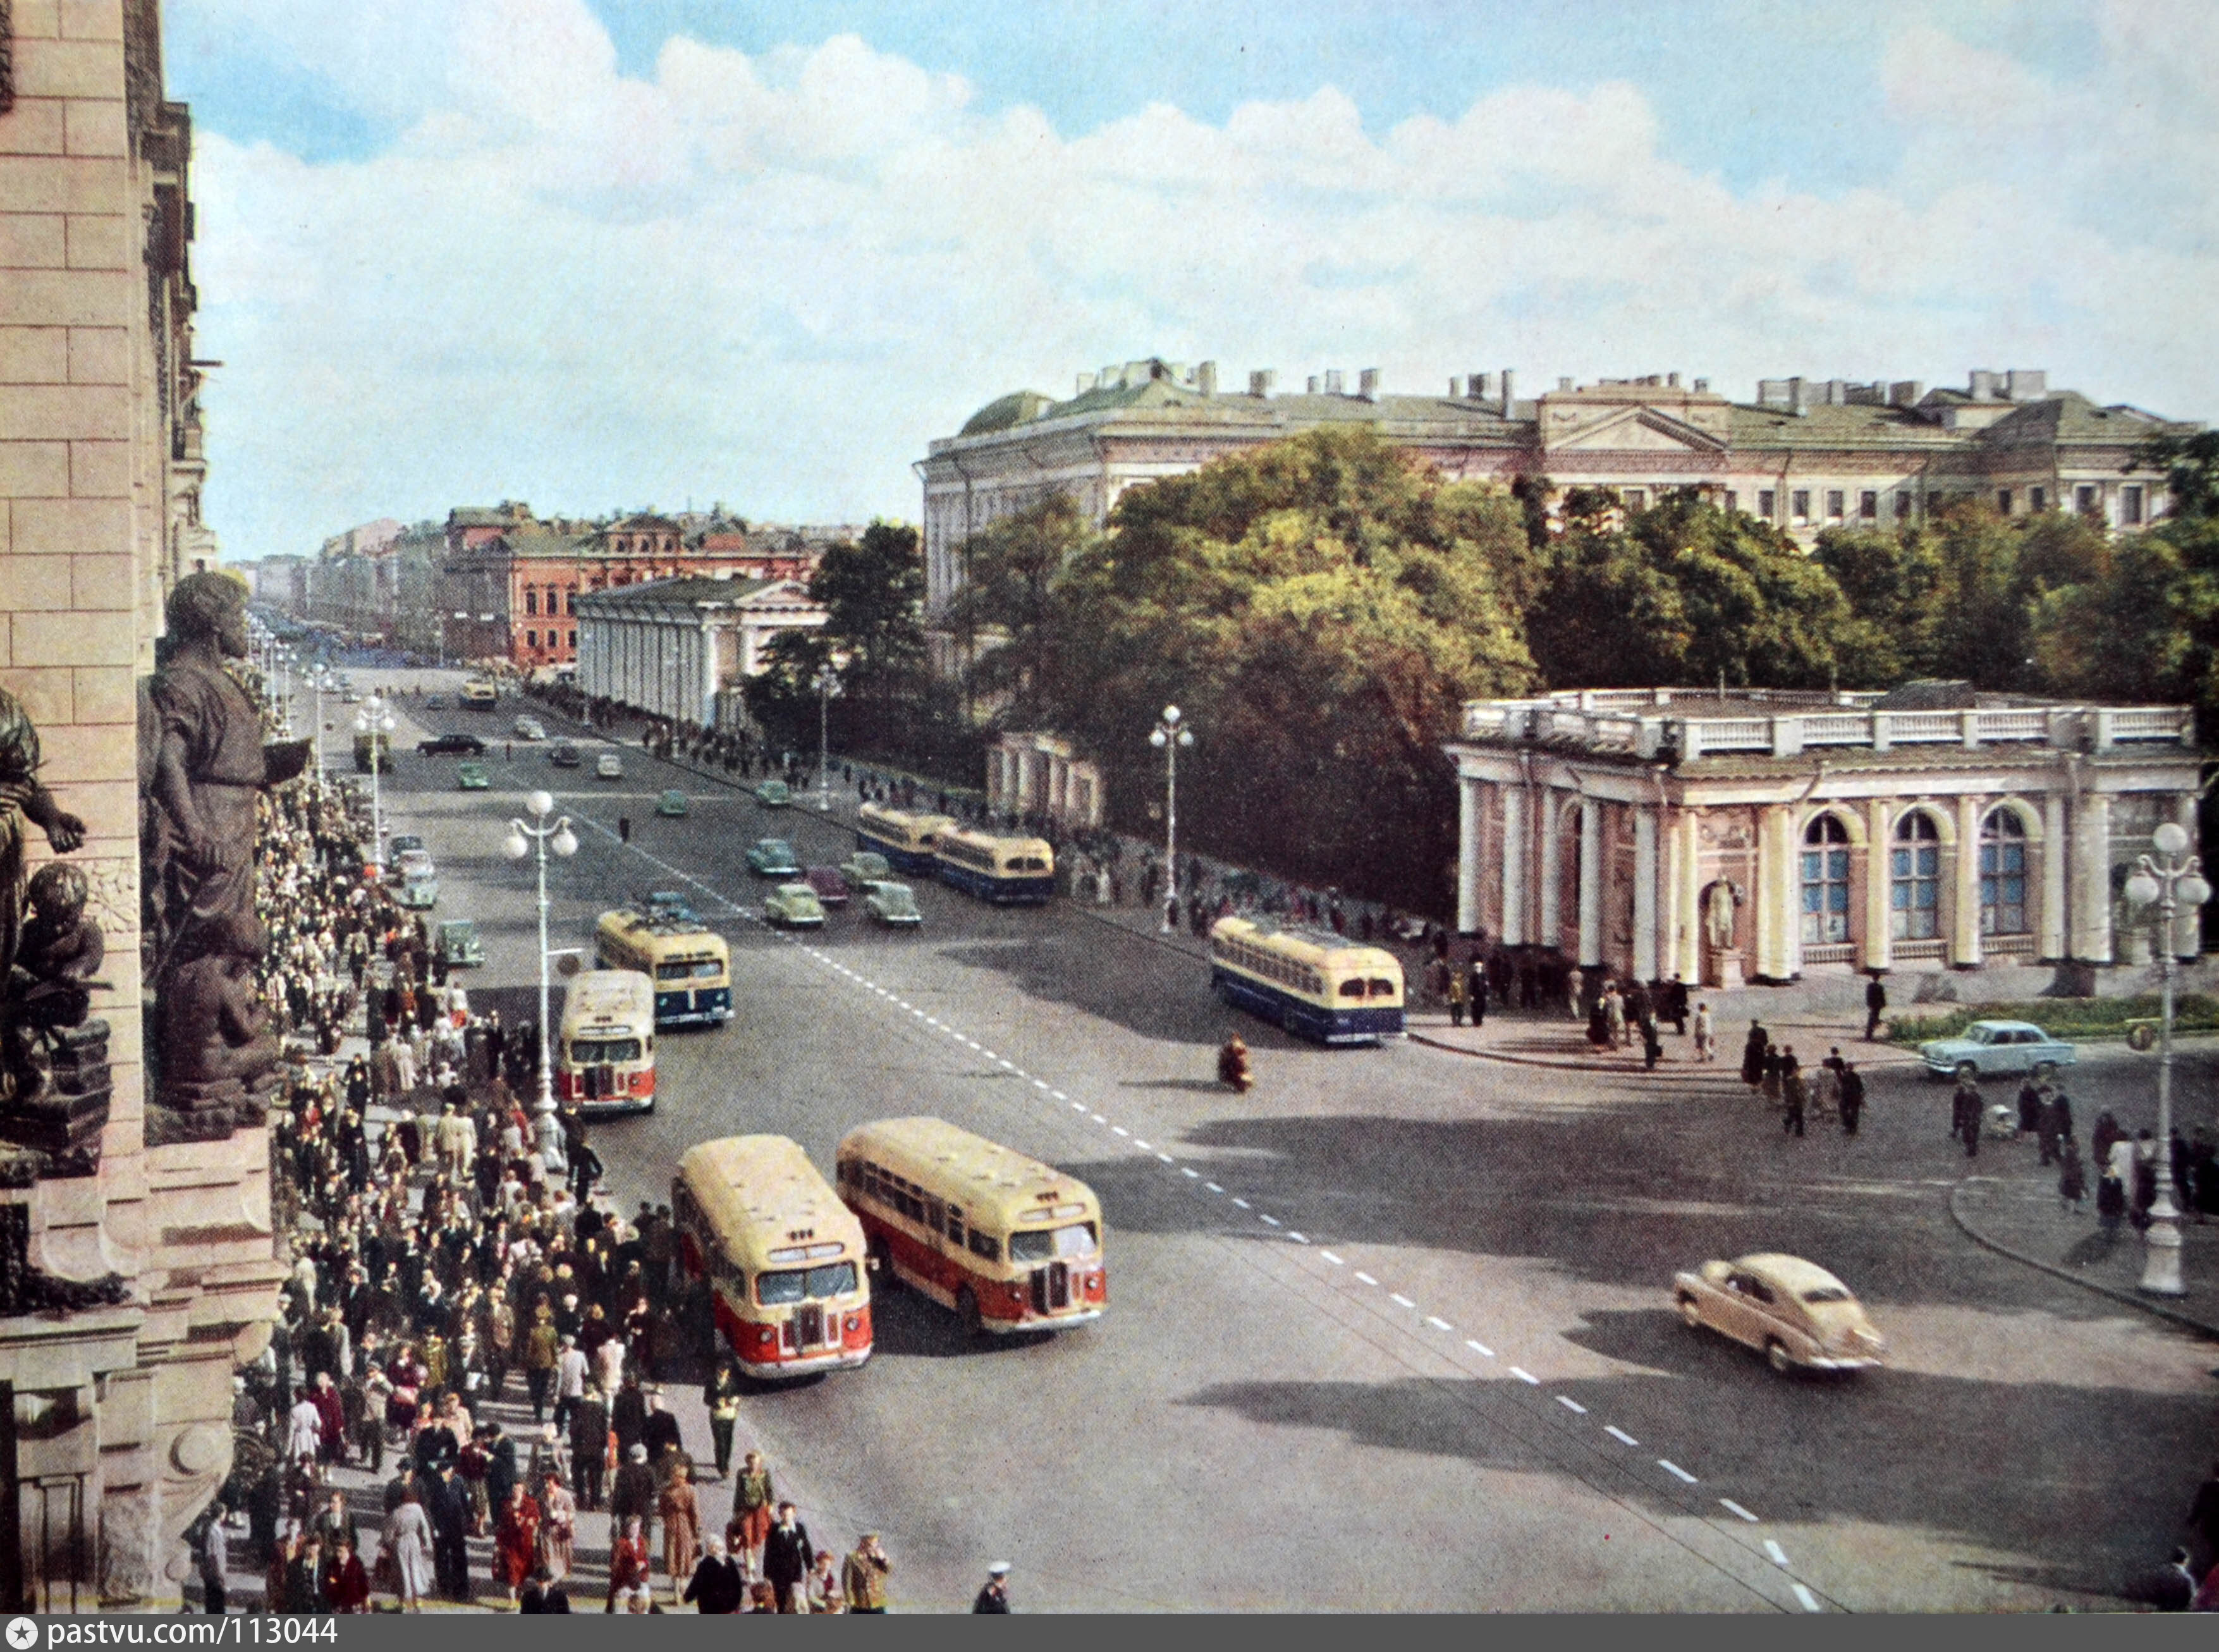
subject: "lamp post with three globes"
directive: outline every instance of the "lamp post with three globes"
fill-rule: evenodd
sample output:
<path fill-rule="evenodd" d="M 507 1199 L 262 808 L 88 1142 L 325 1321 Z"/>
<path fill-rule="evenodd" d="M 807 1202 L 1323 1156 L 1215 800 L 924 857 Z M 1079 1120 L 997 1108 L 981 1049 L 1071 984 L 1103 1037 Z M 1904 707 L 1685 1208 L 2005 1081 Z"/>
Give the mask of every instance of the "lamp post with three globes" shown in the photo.
<path fill-rule="evenodd" d="M 546 882 L 549 850 L 563 860 L 574 855 L 579 846 L 567 815 L 547 823 L 556 806 L 554 798 L 546 791 L 533 791 L 525 801 L 536 823 L 530 825 L 513 818 L 502 849 L 510 860 L 520 860 L 537 849 L 539 944 L 538 1096 L 535 1108 L 534 1148 L 549 1171 L 560 1171 L 565 1164 L 562 1129 L 556 1117 L 550 1056 L 549 898 Z"/>
<path fill-rule="evenodd" d="M 2158 825 L 2152 840 L 2158 856 L 2141 855 L 2126 884 L 2127 898 L 2137 908 L 2157 908 L 2162 986 L 2154 1197 L 2148 1214 L 2145 1270 L 2139 1288 L 2148 1294 L 2179 1296 L 2186 1293 L 2181 1270 L 2181 1240 L 2171 1162 L 2172 1040 L 2177 919 L 2184 904 L 2192 913 L 2211 898 L 2212 888 L 2201 873 L 2200 856 L 2183 854 L 2191 842 L 2186 829 L 2173 821 Z"/>

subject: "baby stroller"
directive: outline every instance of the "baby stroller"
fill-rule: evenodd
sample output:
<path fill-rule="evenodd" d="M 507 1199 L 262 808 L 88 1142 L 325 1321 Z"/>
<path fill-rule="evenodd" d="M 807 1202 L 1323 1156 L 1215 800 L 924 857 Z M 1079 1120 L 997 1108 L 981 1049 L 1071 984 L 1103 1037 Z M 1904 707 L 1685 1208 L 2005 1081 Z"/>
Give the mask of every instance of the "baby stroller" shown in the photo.
<path fill-rule="evenodd" d="M 1998 1102 L 1987 1108 L 1984 1115 L 1985 1134 L 1991 1140 L 2012 1140 L 2017 1139 L 2019 1133 L 2019 1123 L 2016 1107 Z"/>

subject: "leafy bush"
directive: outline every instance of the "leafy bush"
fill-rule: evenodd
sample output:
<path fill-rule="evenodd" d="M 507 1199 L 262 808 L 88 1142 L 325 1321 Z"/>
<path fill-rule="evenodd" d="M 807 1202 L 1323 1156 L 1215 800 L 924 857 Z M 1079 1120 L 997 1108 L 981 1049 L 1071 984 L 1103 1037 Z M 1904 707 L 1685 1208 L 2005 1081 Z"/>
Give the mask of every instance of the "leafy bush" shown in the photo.
<path fill-rule="evenodd" d="M 1888 1019 L 1889 1040 L 1912 1046 L 1928 1040 L 1958 1036 L 1973 1022 L 1987 1020 L 2023 1021 L 2040 1027 L 2054 1037 L 2068 1040 L 2124 1039 L 2133 1021 L 2155 1019 L 2161 1014 L 2161 999 L 2154 994 L 2118 998 L 2051 999 L 1961 1006 L 1931 1016 L 1905 1015 Z M 2175 999 L 2175 1032 L 2219 1032 L 2219 1000 L 2207 995 L 2185 994 Z"/>

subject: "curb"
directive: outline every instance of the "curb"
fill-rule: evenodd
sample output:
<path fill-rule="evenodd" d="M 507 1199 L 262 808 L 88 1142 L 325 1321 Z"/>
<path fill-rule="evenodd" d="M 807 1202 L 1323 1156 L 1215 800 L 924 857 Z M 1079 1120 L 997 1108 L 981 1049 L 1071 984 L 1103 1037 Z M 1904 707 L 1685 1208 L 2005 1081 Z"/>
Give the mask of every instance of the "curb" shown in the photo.
<path fill-rule="evenodd" d="M 1961 1209 L 1959 1197 L 1975 1181 L 1997 1182 L 2001 1178 L 1967 1177 L 1961 1179 L 1951 1188 L 1947 1204 L 1955 1224 L 1973 1242 L 1998 1254 L 2126 1305 L 2130 1306 L 2215 1342 L 2219 1342 L 2219 1326 L 2159 1303 L 2144 1295 L 2092 1280 L 2073 1271 L 2044 1261 L 1992 1239 L 1975 1227 Z"/>

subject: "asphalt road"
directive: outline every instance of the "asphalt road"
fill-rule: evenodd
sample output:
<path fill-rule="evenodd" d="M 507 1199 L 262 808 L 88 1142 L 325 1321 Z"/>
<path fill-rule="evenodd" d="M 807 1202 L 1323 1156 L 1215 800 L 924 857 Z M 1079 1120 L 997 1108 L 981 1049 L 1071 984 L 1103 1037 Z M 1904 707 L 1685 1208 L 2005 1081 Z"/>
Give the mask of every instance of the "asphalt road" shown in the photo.
<path fill-rule="evenodd" d="M 808 808 L 777 810 L 624 748 L 624 781 L 548 767 L 541 748 L 494 746 L 493 792 L 454 792 L 454 760 L 401 753 L 389 814 L 430 840 L 444 880 L 439 915 L 477 917 L 490 954 L 473 987 L 534 981 L 532 873 L 498 850 L 523 790 L 548 786 L 578 823 L 581 851 L 555 876 L 554 944 L 587 945 L 598 911 L 652 888 L 684 887 L 734 946 L 736 1024 L 662 1040 L 659 1110 L 595 1130 L 618 1197 L 667 1199 L 670 1164 L 694 1140 L 750 1130 L 792 1135 L 827 1170 L 838 1136 L 870 1118 L 932 1112 L 1077 1172 L 1103 1198 L 1113 1300 L 1100 1323 L 1054 1338 L 972 1346 L 942 1311 L 906 1294 L 878 1303 L 878 1353 L 865 1370 L 755 1396 L 746 1419 L 824 1537 L 879 1528 L 899 1561 L 904 1603 L 960 1605 L 992 1558 L 1015 1562 L 1021 1609 L 2025 1610 L 2104 1604 L 2170 1546 L 2213 1440 L 2213 1347 L 1969 1245 L 1949 1223 L 1943 1196 L 1963 1165 L 1945 1136 L 1948 1087 L 1876 1070 L 1864 1133 L 1787 1140 L 1727 1071 L 1650 1078 L 1522 1069 L 1411 1046 L 1320 1052 L 1220 1008 L 1194 959 L 1066 908 L 998 913 L 920 882 L 921 933 L 888 936 L 849 911 L 799 941 L 766 929 L 741 852 L 758 835 L 788 835 L 810 863 L 842 859 L 852 841 Z M 1674 1270 L 1761 1248 L 1806 1254 L 1850 1281 L 1891 1342 L 1891 1369 L 1855 1379 L 1775 1378 L 1750 1352 L 1679 1325 L 1666 1293 Z M 2101 1057 L 2075 1075 L 2079 1112 L 2146 1110 L 2147 1066 Z M 1214 1046 L 1236 1026 L 1254 1046 L 1257 1088 L 1237 1099 L 1209 1082 Z M 440 728 L 500 735 L 517 711 L 420 713 L 406 700 L 398 747 Z M 2211 1118 L 2212 1063 L 2197 1053 L 2181 1071 L 2189 1122 Z M 656 820 L 654 797 L 674 784 L 694 798 L 686 820 Z M 357 683 L 434 676 L 356 670 Z"/>

